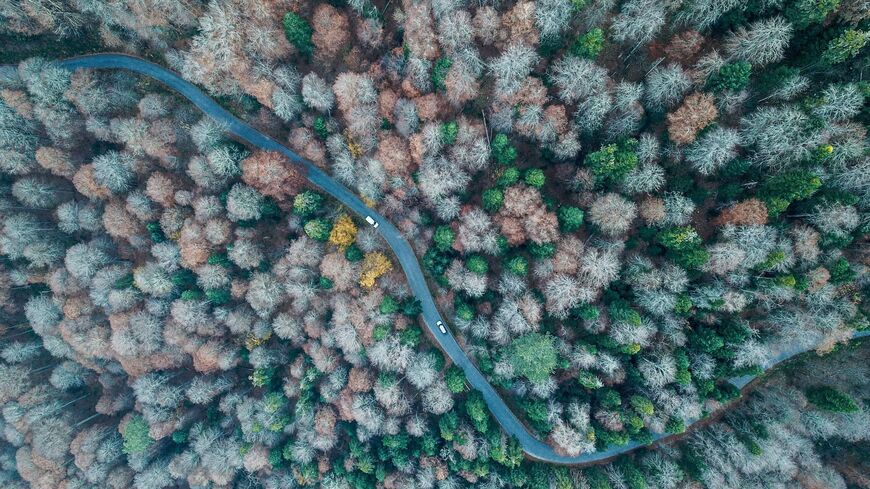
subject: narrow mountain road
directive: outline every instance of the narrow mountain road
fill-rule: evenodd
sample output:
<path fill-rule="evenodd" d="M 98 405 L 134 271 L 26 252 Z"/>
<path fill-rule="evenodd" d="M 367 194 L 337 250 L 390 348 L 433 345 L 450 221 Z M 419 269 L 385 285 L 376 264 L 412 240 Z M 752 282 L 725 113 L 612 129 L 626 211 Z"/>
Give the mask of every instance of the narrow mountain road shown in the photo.
<path fill-rule="evenodd" d="M 423 272 L 413 250 L 395 226 L 374 210 L 365 205 L 355 194 L 308 161 L 273 139 L 240 120 L 195 86 L 169 70 L 150 62 L 128 55 L 107 53 L 82 56 L 58 61 L 59 66 L 67 70 L 86 69 L 124 69 L 145 75 L 161 82 L 184 96 L 207 115 L 223 125 L 226 131 L 247 142 L 264 150 L 280 152 L 296 163 L 307 168 L 309 182 L 337 199 L 361 217 L 370 216 L 379 223 L 378 231 L 390 246 L 398 259 L 413 292 L 421 303 L 424 322 L 445 353 L 463 370 L 469 383 L 481 393 L 490 411 L 507 434 L 516 438 L 528 457 L 540 461 L 559 464 L 579 465 L 598 462 L 633 450 L 644 445 L 635 442 L 603 451 L 571 457 L 560 455 L 550 446 L 538 439 L 529 432 L 463 351 L 451 333 L 442 334 L 436 326 L 437 321 L 443 321 L 437 310 L 434 299 L 427 286 Z M 740 388 L 752 378 L 731 379 Z M 772 365 L 802 352 L 796 351 L 777 359 Z M 666 438 L 666 434 L 654 435 L 654 441 Z M 854 336 L 866 336 L 869 332 L 862 332 Z"/>

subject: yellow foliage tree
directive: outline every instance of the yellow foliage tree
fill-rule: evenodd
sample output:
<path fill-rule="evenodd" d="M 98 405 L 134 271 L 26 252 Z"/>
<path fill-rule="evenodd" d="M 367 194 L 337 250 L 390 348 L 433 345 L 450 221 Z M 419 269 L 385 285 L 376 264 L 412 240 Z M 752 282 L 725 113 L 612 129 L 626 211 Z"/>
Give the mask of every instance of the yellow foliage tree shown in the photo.
<path fill-rule="evenodd" d="M 392 270 L 392 263 L 382 252 L 372 252 L 366 254 L 362 263 L 359 283 L 362 287 L 369 288 L 373 287 L 377 278 Z"/>
<path fill-rule="evenodd" d="M 271 336 L 271 333 L 267 333 L 264 337 L 261 338 L 249 333 L 246 338 L 245 345 L 248 350 L 251 351 L 255 348 L 264 344 L 267 343 Z"/>
<path fill-rule="evenodd" d="M 344 250 L 354 242 L 357 231 L 357 227 L 349 216 L 342 214 L 334 222 L 329 238 L 329 242 L 337 246 L 342 250 Z"/>
<path fill-rule="evenodd" d="M 349 131 L 345 131 L 345 135 L 347 143 L 347 147 L 353 158 L 358 158 L 364 154 L 364 151 L 361 145 L 354 140 L 351 136 Z"/>

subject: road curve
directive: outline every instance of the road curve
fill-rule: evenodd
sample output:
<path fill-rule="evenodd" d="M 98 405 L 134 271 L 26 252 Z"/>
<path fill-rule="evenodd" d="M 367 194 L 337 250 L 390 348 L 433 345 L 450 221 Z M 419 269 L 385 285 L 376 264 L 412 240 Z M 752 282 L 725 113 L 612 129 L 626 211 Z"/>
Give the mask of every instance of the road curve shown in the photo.
<path fill-rule="evenodd" d="M 516 438 L 528 457 L 544 462 L 568 465 L 578 465 L 599 462 L 647 445 L 635 442 L 601 451 L 572 457 L 561 455 L 529 432 L 463 351 L 451 333 L 442 334 L 435 325 L 441 319 L 414 251 L 395 226 L 368 206 L 352 192 L 305 159 L 283 145 L 240 120 L 191 83 L 166 68 L 133 56 L 108 53 L 82 56 L 59 61 L 58 66 L 67 70 L 86 69 L 124 69 L 145 75 L 161 82 L 184 96 L 208 116 L 223 124 L 226 131 L 247 142 L 264 150 L 281 152 L 292 161 L 305 167 L 311 183 L 337 199 L 361 217 L 370 216 L 380 223 L 377 229 L 393 250 L 415 295 L 421 302 L 423 319 L 430 332 L 453 362 L 463 370 L 469 383 L 481 393 L 490 411 L 506 433 Z M 767 369 L 806 350 L 798 350 L 783 353 L 771 360 Z M 729 380 L 738 387 L 746 385 L 755 376 L 745 376 Z M 658 441 L 671 435 L 655 434 L 652 441 Z M 854 337 L 867 336 L 868 332 L 855 333 Z"/>

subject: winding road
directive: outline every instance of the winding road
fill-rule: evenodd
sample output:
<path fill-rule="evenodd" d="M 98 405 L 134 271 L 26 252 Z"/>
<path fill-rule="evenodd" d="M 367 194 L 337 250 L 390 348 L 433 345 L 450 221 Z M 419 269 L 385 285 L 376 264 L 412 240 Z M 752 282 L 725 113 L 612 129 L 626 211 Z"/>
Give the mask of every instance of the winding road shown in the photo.
<path fill-rule="evenodd" d="M 446 334 L 441 333 L 436 326 L 437 321 L 442 321 L 414 251 L 396 227 L 381 215 L 367 206 L 355 194 L 308 161 L 283 145 L 240 120 L 191 83 L 166 68 L 133 56 L 107 53 L 81 56 L 56 62 L 61 67 L 68 70 L 85 69 L 124 69 L 145 75 L 161 82 L 184 96 L 208 116 L 223 124 L 227 132 L 263 150 L 280 152 L 296 163 L 305 167 L 310 182 L 337 199 L 361 217 L 370 216 L 379 223 L 378 230 L 395 254 L 415 295 L 421 302 L 423 319 L 430 332 L 453 362 L 463 370 L 469 383 L 481 393 L 490 411 L 506 433 L 516 438 L 528 457 L 545 462 L 570 465 L 588 464 L 602 461 L 646 445 L 635 442 L 606 450 L 572 457 L 561 455 L 529 432 L 463 351 L 450 331 Z M 784 353 L 770 360 L 768 368 L 806 350 L 798 350 Z M 749 376 L 729 379 L 736 387 L 743 387 L 755 377 Z M 652 441 L 658 441 L 671 435 L 655 434 Z M 870 331 L 856 333 L 854 337 L 867 336 Z"/>

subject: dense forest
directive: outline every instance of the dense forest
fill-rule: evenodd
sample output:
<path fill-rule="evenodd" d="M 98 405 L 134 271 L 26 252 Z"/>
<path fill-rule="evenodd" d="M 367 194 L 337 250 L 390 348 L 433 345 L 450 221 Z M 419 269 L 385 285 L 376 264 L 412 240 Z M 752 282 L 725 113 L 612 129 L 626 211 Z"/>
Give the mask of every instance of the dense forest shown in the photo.
<path fill-rule="evenodd" d="M 11 489 L 162 488 L 578 488 L 587 489 L 870 488 L 870 347 L 848 340 L 867 329 L 870 83 L 870 3 L 866 0 L 317 0 L 0 0 L 0 264 L 0 486 Z M 563 455 L 574 456 L 675 435 L 595 466 L 567 467 L 532 461 L 499 424 L 420 319 L 421 305 L 380 232 L 309 181 L 304 166 L 232 138 L 219 123 L 155 80 L 123 70 L 64 70 L 55 59 L 96 52 L 127 52 L 172 69 L 251 125 L 315 164 L 392 222 L 414 248 L 451 333 L 530 432 Z M 800 350 L 815 350 L 741 391 L 727 380 L 766 371 L 779 355 Z"/>

